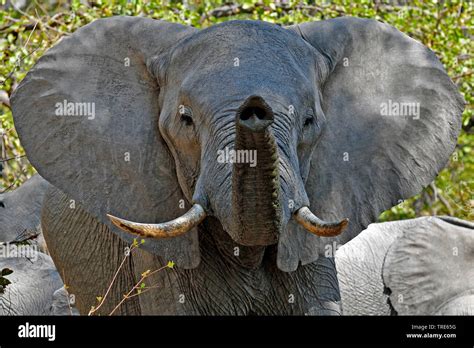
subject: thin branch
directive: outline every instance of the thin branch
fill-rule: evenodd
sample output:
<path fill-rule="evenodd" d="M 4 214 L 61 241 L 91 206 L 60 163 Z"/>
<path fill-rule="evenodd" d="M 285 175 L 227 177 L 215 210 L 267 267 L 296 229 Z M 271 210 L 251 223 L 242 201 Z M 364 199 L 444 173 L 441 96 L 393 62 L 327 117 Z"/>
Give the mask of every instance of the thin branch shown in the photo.
<path fill-rule="evenodd" d="M 146 272 L 142 275 L 140 279 L 133 287 L 116 306 L 111 312 L 108 316 L 112 316 L 116 311 L 125 301 L 134 296 L 140 294 L 138 293 L 131 296 L 132 292 L 137 289 L 140 285 L 145 279 L 162 270 L 169 267 L 168 265 L 165 265 L 151 272 Z"/>
<path fill-rule="evenodd" d="M 34 0 L 34 3 L 42 10 L 45 15 L 49 15 L 48 13 L 43 6 L 39 3 L 38 2 L 37 0 Z"/>
<path fill-rule="evenodd" d="M 451 79 L 456 80 L 463 78 L 464 77 L 470 76 L 472 75 L 472 71 L 471 71 L 469 72 L 468 72 L 455 76 Z"/>
<path fill-rule="evenodd" d="M 211 17 L 220 18 L 233 16 L 238 14 L 251 13 L 260 8 L 267 10 L 271 10 L 273 9 L 269 6 L 263 3 L 259 2 L 245 8 L 243 4 L 229 4 L 215 8 L 202 15 L 200 19 L 201 24 L 207 19 Z M 329 6 L 305 5 L 298 4 L 293 6 L 286 4 L 273 3 L 274 7 L 284 12 L 288 12 L 294 10 L 307 10 L 315 12 L 319 12 L 332 11 L 336 12 L 340 15 L 344 15 L 346 11 Z"/>
<path fill-rule="evenodd" d="M 454 215 L 454 214 L 453 210 L 448 200 L 445 198 L 440 189 L 439 190 L 433 181 L 430 185 L 430 187 L 433 191 L 436 200 L 437 197 L 439 200 L 446 208 L 447 209 L 450 216 Z"/>
<path fill-rule="evenodd" d="M 0 90 L 0 103 L 8 107 L 9 108 L 11 108 L 10 101 L 10 99 L 7 92 L 3 90 Z"/>
<path fill-rule="evenodd" d="M 36 18 L 32 16 L 18 8 L 15 8 L 17 11 L 26 17 L 34 22 L 39 22 L 39 24 L 43 27 L 56 32 L 62 35 L 70 35 L 70 33 L 68 32 L 64 32 L 50 26 L 42 21 L 41 18 L 36 19 Z"/>
<path fill-rule="evenodd" d="M 0 194 L 2 194 L 10 190 L 14 185 L 14 183 L 11 184 L 11 185 L 4 189 L 5 190 L 0 191 Z"/>
<path fill-rule="evenodd" d="M 27 39 L 27 40 L 23 46 L 23 49 L 25 49 L 29 42 L 37 27 L 37 24 L 39 23 L 35 23 L 35 24 Z"/>
<path fill-rule="evenodd" d="M 26 155 L 19 155 L 21 156 L 17 156 L 4 159 L 0 159 L 0 162 L 7 162 L 12 160 L 16 160 L 26 157 Z"/>
<path fill-rule="evenodd" d="M 141 291 L 129 296 L 128 299 L 138 296 L 139 296 L 151 290 L 156 288 L 160 288 L 160 286 L 156 285 L 152 285 L 154 286 L 148 286 L 144 288 L 145 289 Z"/>
<path fill-rule="evenodd" d="M 0 194 L 2 194 L 8 191 L 13 187 L 15 186 L 15 181 L 19 179 L 17 177 L 11 185 L 10 185 L 5 189 L 0 192 Z M 28 178 L 28 174 L 27 176 L 26 168 L 21 168 L 21 165 L 20 167 L 20 174 L 26 177 L 27 180 Z"/>
<path fill-rule="evenodd" d="M 90 316 L 101 308 L 108 296 L 116 280 L 119 273 L 123 267 L 125 263 L 125 262 L 130 255 L 132 251 L 135 247 L 136 246 L 132 245 L 128 253 L 126 254 L 114 275 L 112 280 L 105 294 L 102 298 L 98 306 L 91 309 L 88 314 Z"/>
<path fill-rule="evenodd" d="M 3 86 L 6 82 L 7 80 L 11 78 L 13 74 L 20 65 L 19 65 L 24 59 L 28 57 L 42 47 L 37 47 L 31 52 L 24 56 L 17 59 L 13 68 L 5 78 L 5 80 L 0 83 L 0 86 Z"/>

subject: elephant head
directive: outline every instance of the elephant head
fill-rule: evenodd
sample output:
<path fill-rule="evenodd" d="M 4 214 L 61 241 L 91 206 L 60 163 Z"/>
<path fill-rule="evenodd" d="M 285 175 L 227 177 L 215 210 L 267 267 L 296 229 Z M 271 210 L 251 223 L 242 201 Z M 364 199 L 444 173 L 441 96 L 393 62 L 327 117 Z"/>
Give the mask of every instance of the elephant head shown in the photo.
<path fill-rule="evenodd" d="M 15 124 L 31 162 L 43 176 L 126 240 L 131 241 L 130 231 L 147 237 L 144 247 L 187 268 L 197 267 L 200 258 L 196 226 L 207 217 L 217 219 L 236 245 L 254 247 L 261 252 L 269 245 L 278 245 L 278 268 L 288 272 L 315 260 L 327 243 L 343 243 L 351 239 L 384 210 L 426 186 L 447 162 L 460 129 L 462 99 L 433 52 L 389 26 L 375 21 L 349 18 L 302 24 L 287 28 L 259 21 L 230 21 L 203 30 L 145 18 L 115 17 L 95 21 L 62 40 L 42 57 L 18 87 L 12 99 Z"/>

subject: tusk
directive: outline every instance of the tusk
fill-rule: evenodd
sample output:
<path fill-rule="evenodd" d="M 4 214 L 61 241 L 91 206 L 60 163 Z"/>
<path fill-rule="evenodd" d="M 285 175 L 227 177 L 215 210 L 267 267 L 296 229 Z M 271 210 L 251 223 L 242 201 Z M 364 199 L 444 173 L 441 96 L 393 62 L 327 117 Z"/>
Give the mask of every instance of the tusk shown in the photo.
<path fill-rule="evenodd" d="M 326 237 L 331 237 L 339 235 L 347 226 L 349 221 L 347 218 L 339 222 L 326 222 L 320 219 L 312 213 L 308 207 L 303 207 L 294 213 L 295 220 L 307 230 L 312 233 L 319 236 Z"/>
<path fill-rule="evenodd" d="M 202 206 L 198 204 L 194 204 L 192 208 L 182 216 L 170 221 L 162 223 L 139 223 L 126 220 L 107 214 L 112 223 L 119 228 L 125 231 L 145 237 L 158 239 L 175 237 L 184 234 L 203 221 L 206 216 L 206 214 Z"/>

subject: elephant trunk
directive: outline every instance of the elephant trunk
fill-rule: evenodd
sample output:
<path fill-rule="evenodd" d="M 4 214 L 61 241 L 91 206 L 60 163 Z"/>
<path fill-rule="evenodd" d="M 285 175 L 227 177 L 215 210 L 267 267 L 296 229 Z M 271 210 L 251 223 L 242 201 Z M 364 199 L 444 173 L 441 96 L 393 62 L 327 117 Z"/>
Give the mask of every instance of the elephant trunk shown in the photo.
<path fill-rule="evenodd" d="M 254 162 L 236 160 L 233 164 L 232 177 L 232 212 L 236 226 L 233 230 L 236 235 L 233 239 L 244 245 L 268 245 L 276 243 L 281 228 L 282 214 L 280 203 L 279 160 L 275 139 L 268 126 L 273 123 L 273 113 L 269 106 L 259 97 L 250 97 L 237 112 L 236 125 L 236 133 L 234 150 L 237 159 L 254 158 Z"/>

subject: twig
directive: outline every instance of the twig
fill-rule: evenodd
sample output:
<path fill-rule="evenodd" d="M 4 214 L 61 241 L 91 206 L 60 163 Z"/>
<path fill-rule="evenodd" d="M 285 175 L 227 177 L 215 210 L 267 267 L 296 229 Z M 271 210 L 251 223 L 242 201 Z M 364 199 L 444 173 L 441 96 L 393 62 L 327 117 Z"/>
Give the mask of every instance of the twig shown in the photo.
<path fill-rule="evenodd" d="M 38 47 L 33 50 L 33 51 L 22 57 L 17 59 L 13 68 L 5 78 L 5 80 L 0 83 L 0 86 L 3 86 L 9 78 L 11 78 L 13 74 L 19 66 L 19 63 L 42 47 Z"/>
<path fill-rule="evenodd" d="M 50 26 L 42 21 L 41 18 L 36 19 L 36 18 L 32 16 L 18 8 L 15 8 L 17 11 L 26 17 L 30 20 L 34 22 L 38 22 L 41 26 L 53 31 L 54 31 L 62 35 L 70 35 L 70 33 L 68 32 L 64 32 Z"/>
<path fill-rule="evenodd" d="M 14 183 L 11 184 L 11 185 L 4 189 L 5 190 L 0 191 L 0 194 L 2 194 L 10 190 L 14 185 Z"/>
<path fill-rule="evenodd" d="M 35 23 L 35 24 L 27 39 L 27 40 L 23 46 L 23 49 L 25 49 L 29 42 L 36 29 L 38 23 Z"/>
<path fill-rule="evenodd" d="M 125 262 L 130 255 L 133 249 L 136 247 L 133 243 L 129 251 L 125 256 L 122 261 L 114 275 L 112 280 L 105 294 L 101 299 L 98 306 L 96 307 L 92 307 L 88 314 L 90 316 L 101 308 L 108 296 L 115 282 L 120 271 L 123 267 L 125 263 Z"/>
<path fill-rule="evenodd" d="M 273 8 L 263 3 L 259 2 L 252 5 L 253 6 L 246 7 L 242 4 L 229 4 L 215 8 L 202 15 L 200 19 L 201 24 L 210 17 L 222 18 L 244 13 L 253 13 L 256 9 L 262 8 L 267 10 L 271 10 Z M 340 15 L 345 14 L 345 11 L 330 6 L 304 5 L 299 4 L 292 6 L 285 4 L 273 3 L 274 7 L 283 11 L 286 12 L 293 10 L 307 10 L 317 12 L 324 12 L 330 10 L 336 12 Z"/>
<path fill-rule="evenodd" d="M 48 13 L 43 6 L 39 3 L 38 2 L 37 0 L 34 0 L 34 2 L 43 12 L 44 13 L 47 15 L 48 15 Z"/>
<path fill-rule="evenodd" d="M 135 294 L 132 296 L 130 296 L 134 290 L 136 290 L 145 279 L 162 270 L 169 267 L 168 265 L 165 265 L 151 272 L 147 272 L 143 273 L 140 279 L 133 287 L 124 297 L 116 306 L 111 312 L 108 316 L 112 316 L 119 307 L 128 299 L 136 295 L 142 294 L 140 293 Z"/>
<path fill-rule="evenodd" d="M 468 72 L 455 76 L 451 79 L 456 80 L 457 80 L 464 77 L 470 76 L 472 75 L 472 71 Z"/>
<path fill-rule="evenodd" d="M 15 179 L 13 183 L 10 185 L 5 189 L 1 191 L 0 190 L 0 194 L 2 194 L 8 191 L 13 187 L 14 187 L 15 183 L 15 180 L 17 180 L 19 179 Z M 28 177 L 26 171 L 20 167 L 21 173 L 24 176 L 28 179 Z"/>
<path fill-rule="evenodd" d="M 141 295 L 155 288 L 159 288 L 158 284 L 153 286 L 149 286 L 145 287 L 145 290 L 143 290 L 140 292 L 138 292 L 134 294 L 129 296 L 128 299 Z"/>
<path fill-rule="evenodd" d="M 9 108 L 11 108 L 10 101 L 10 99 L 7 92 L 3 90 L 0 90 L 0 103 L 8 107 Z"/>
<path fill-rule="evenodd" d="M 437 197 L 441 203 L 446 207 L 450 216 L 451 216 L 454 214 L 451 206 L 447 199 L 445 198 L 441 192 L 442 191 L 438 189 L 434 182 L 433 181 L 430 185 L 430 186 L 433 191 L 436 200 Z"/>
<path fill-rule="evenodd" d="M 12 160 L 16 160 L 27 156 L 25 155 L 19 155 L 21 156 L 17 156 L 4 159 L 0 159 L 0 162 L 6 162 Z"/>
<path fill-rule="evenodd" d="M 14 129 L 12 126 L 11 128 L 5 129 L 1 132 L 0 131 L 0 136 L 2 135 L 6 135 L 6 134 Z"/>

